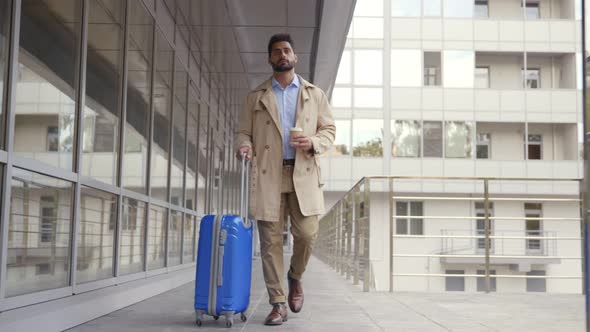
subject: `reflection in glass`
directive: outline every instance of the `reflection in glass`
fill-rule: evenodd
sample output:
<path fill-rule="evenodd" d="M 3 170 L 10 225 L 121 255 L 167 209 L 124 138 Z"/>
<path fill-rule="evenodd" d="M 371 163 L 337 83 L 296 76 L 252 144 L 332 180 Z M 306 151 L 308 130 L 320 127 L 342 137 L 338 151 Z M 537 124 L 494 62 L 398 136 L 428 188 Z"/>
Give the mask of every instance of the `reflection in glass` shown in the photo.
<path fill-rule="evenodd" d="M 393 87 L 419 87 L 422 83 L 422 77 L 421 70 L 422 66 L 421 55 L 421 50 L 391 50 L 391 82 Z"/>
<path fill-rule="evenodd" d="M 191 88 L 189 95 L 187 132 L 188 142 L 187 141 L 188 156 L 186 174 L 185 205 L 184 206 L 189 209 L 196 209 L 195 193 L 196 194 L 195 188 L 197 179 L 198 168 L 197 166 L 199 149 L 198 148 L 198 134 L 199 124 L 198 120 L 199 114 L 199 102 Z"/>
<path fill-rule="evenodd" d="M 461 17 L 468 18 L 473 16 L 474 10 L 474 0 L 445 0 L 444 3 L 444 17 Z"/>
<path fill-rule="evenodd" d="M 151 183 L 151 196 L 167 202 L 167 192 L 168 186 L 167 181 L 170 137 L 171 103 L 171 91 L 173 60 L 173 53 L 172 49 L 160 31 L 161 30 L 157 30 L 156 39 L 156 70 L 154 80 L 154 93 L 153 97 L 154 109 L 153 135 L 151 161 L 150 167 L 151 171 L 150 179 Z"/>
<path fill-rule="evenodd" d="M 392 8 L 392 16 L 411 17 L 415 17 L 420 16 L 421 10 L 421 1 L 411 0 L 392 0 L 391 4 Z"/>
<path fill-rule="evenodd" d="M 76 81 L 79 45 L 81 9 L 81 2 L 73 0 L 54 1 L 24 0 L 22 4 L 22 10 L 20 22 L 20 41 L 18 77 L 16 96 L 14 151 L 19 156 L 34 159 L 67 170 L 72 170 L 74 149 Z M 59 143 L 55 152 L 46 150 L 48 137 L 42 134 L 48 132 L 49 127 L 57 127 Z"/>
<path fill-rule="evenodd" d="M 354 83 L 358 85 L 381 85 L 383 72 L 382 70 L 383 54 L 382 50 L 354 50 Z"/>
<path fill-rule="evenodd" d="M 166 250 L 166 235 L 167 209 L 151 204 L 149 213 L 148 246 L 148 254 L 147 258 L 148 262 L 148 268 L 152 270 L 164 267 Z"/>
<path fill-rule="evenodd" d="M 6 291 L 6 296 L 9 297 L 68 286 L 69 282 L 70 262 L 70 254 L 72 187 L 71 183 L 16 168 L 13 169 L 12 187 L 10 205 L 10 216 L 8 228 Z"/>
<path fill-rule="evenodd" d="M 383 153 L 382 143 L 383 131 L 383 121 L 374 119 L 355 119 L 353 122 L 353 156 L 358 157 L 381 157 Z"/>
<path fill-rule="evenodd" d="M 441 52 L 424 52 L 424 86 L 439 86 L 442 84 L 441 61 Z"/>
<path fill-rule="evenodd" d="M 474 84 L 475 69 L 475 57 L 473 51 L 444 51 L 444 68 L 443 72 L 446 73 L 443 77 L 444 87 L 472 88 Z"/>
<path fill-rule="evenodd" d="M 442 141 L 443 143 L 442 134 L 442 123 L 439 121 L 423 121 L 423 151 L 424 157 L 429 157 L 442 158 Z"/>
<path fill-rule="evenodd" d="M 209 160 L 207 157 L 208 155 L 208 125 L 209 109 L 206 103 L 202 101 L 201 103 L 199 127 L 199 146 L 198 151 L 199 155 L 198 162 L 197 196 L 197 212 L 200 214 L 206 214 L 205 205 L 206 199 L 205 195 L 206 191 L 206 183 Z"/>
<path fill-rule="evenodd" d="M 424 7 L 423 12 L 424 12 L 424 16 L 441 16 L 441 10 L 442 12 L 441 5 L 441 0 L 423 0 Z"/>
<path fill-rule="evenodd" d="M 421 140 L 420 123 L 416 120 L 410 120 L 406 121 L 402 120 L 395 120 L 392 124 L 393 132 L 392 141 L 392 155 L 395 157 L 421 157 L 420 144 L 421 146 L 420 138 Z"/>
<path fill-rule="evenodd" d="M 195 238 L 195 232 L 198 228 L 197 221 L 197 217 L 189 215 L 185 215 L 184 219 L 183 238 L 183 263 L 195 262 L 195 248 L 196 243 Z"/>
<path fill-rule="evenodd" d="M 105 182 L 109 184 L 116 185 L 119 142 L 119 104 L 121 77 L 123 68 L 122 57 L 124 26 L 124 2 L 107 2 L 95 0 L 90 1 L 88 29 L 88 43 L 86 77 L 86 94 L 84 111 L 83 150 L 82 174 Z"/>
<path fill-rule="evenodd" d="M 525 73 L 524 69 L 523 71 L 522 69 L 521 72 L 525 86 L 528 89 L 537 89 L 541 87 L 540 83 L 541 73 L 541 72 L 539 68 L 528 68 Z"/>
<path fill-rule="evenodd" d="M 354 88 L 354 107 L 365 108 L 381 108 L 383 104 L 383 98 L 382 96 L 383 92 L 383 88 Z"/>
<path fill-rule="evenodd" d="M 78 226 L 77 275 L 77 283 L 81 283 L 109 278 L 114 276 L 113 270 L 114 264 L 113 258 L 116 229 L 117 203 L 117 198 L 115 195 L 87 187 L 82 187 L 80 197 L 80 221 Z"/>
<path fill-rule="evenodd" d="M 121 221 L 121 239 L 119 259 L 119 274 L 122 275 L 144 271 L 143 270 L 145 239 L 145 229 L 146 225 L 145 221 L 146 203 L 129 198 L 123 197 L 123 203 Z"/>
<path fill-rule="evenodd" d="M 185 145 L 186 130 L 185 126 L 187 122 L 187 72 L 183 70 L 177 58 L 175 72 L 175 78 L 173 106 L 173 119 L 174 125 L 172 134 L 173 146 L 173 154 L 170 179 L 171 193 L 171 203 L 177 205 L 183 206 L 184 199 L 183 184 L 184 178 L 185 154 L 186 150 Z"/>
<path fill-rule="evenodd" d="M 490 155 L 491 149 L 490 150 L 491 138 L 491 134 L 487 133 L 479 133 L 477 134 L 476 143 L 476 158 L 479 159 L 490 159 Z"/>
<path fill-rule="evenodd" d="M 175 211 L 171 211 L 170 217 L 170 221 L 168 237 L 168 262 L 167 266 L 172 266 L 180 264 L 181 254 L 182 232 L 183 223 L 182 220 L 183 216 L 181 212 Z"/>
<path fill-rule="evenodd" d="M 337 156 L 338 155 L 350 155 L 350 139 L 351 131 L 350 133 L 351 120 L 335 120 L 336 129 L 337 127 L 335 140 L 331 150 L 330 154 Z"/>
<path fill-rule="evenodd" d="M 0 148 L 3 148 L 4 126 L 4 116 L 1 115 L 4 113 L 3 104 L 4 106 L 4 88 L 5 68 L 8 57 L 8 37 L 10 25 L 11 5 L 11 1 L 0 1 Z"/>
<path fill-rule="evenodd" d="M 336 84 L 351 84 L 351 50 L 344 50 L 341 57 L 338 69 L 336 80 Z"/>
<path fill-rule="evenodd" d="M 472 150 L 472 124 L 468 122 L 452 121 L 447 121 L 445 124 L 445 158 L 471 158 Z"/>
<path fill-rule="evenodd" d="M 489 67 L 476 67 L 475 70 L 475 76 L 474 87 L 477 88 L 489 88 L 490 86 L 490 79 L 489 81 L 490 76 Z"/>
<path fill-rule="evenodd" d="M 147 189 L 147 163 L 149 135 L 149 123 L 152 55 L 153 35 L 153 20 L 143 7 L 139 1 L 130 1 L 128 27 L 129 31 L 127 60 L 128 64 L 128 71 L 125 133 L 125 142 L 122 175 L 122 185 L 126 189 L 145 194 Z"/>

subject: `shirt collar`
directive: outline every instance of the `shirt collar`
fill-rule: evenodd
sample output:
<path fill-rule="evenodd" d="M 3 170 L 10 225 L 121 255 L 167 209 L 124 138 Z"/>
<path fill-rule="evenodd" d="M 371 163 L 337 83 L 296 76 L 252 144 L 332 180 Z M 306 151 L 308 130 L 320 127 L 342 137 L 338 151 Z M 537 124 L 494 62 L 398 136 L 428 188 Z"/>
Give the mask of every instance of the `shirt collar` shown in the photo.
<path fill-rule="evenodd" d="M 300 85 L 300 81 L 298 75 L 294 75 L 294 79 L 293 80 L 287 87 L 292 87 L 290 86 L 297 87 L 297 89 Z M 273 77 L 272 80 L 272 87 L 274 88 L 278 88 L 283 89 L 282 87 L 277 80 Z"/>

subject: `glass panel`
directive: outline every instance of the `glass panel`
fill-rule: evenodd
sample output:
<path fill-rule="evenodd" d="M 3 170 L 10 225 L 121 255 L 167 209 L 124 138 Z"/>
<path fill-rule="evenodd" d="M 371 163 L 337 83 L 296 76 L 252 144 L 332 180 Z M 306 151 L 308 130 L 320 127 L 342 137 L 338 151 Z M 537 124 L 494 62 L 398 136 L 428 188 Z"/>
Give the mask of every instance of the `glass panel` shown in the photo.
<path fill-rule="evenodd" d="M 83 149 L 82 175 L 93 177 L 109 184 L 116 185 L 119 146 L 120 86 L 123 67 L 122 58 L 125 13 L 124 2 L 112 2 L 91 0 L 89 12 L 87 61 L 86 76 L 86 93 L 84 113 Z"/>
<path fill-rule="evenodd" d="M 151 77 L 153 34 L 153 20 L 143 7 L 139 1 L 130 1 L 129 5 L 128 72 L 125 133 L 125 143 L 122 176 L 123 188 L 145 194 L 147 189 L 147 163 L 149 135 Z"/>
<path fill-rule="evenodd" d="M 524 78 L 524 83 L 526 88 L 531 89 L 537 89 L 541 87 L 540 82 L 541 75 L 540 70 L 541 69 L 533 68 L 528 68 L 525 74 L 523 69 L 522 74 Z"/>
<path fill-rule="evenodd" d="M 442 158 L 442 123 L 440 122 L 425 121 L 423 124 L 423 131 L 424 139 L 423 137 L 424 151 L 424 157 L 433 157 Z"/>
<path fill-rule="evenodd" d="M 464 17 L 468 18 L 473 16 L 474 10 L 474 0 L 444 0 L 444 11 L 445 9 L 444 15 L 447 17 Z"/>
<path fill-rule="evenodd" d="M 154 109 L 153 138 L 152 144 L 151 171 L 150 179 L 151 183 L 151 196 L 160 200 L 167 201 L 167 192 L 168 186 L 167 182 L 170 136 L 170 128 L 169 128 L 171 117 L 170 110 L 172 73 L 173 65 L 173 53 L 172 49 L 160 31 L 158 30 L 156 37 L 156 70 L 154 80 L 154 93 L 153 97 Z"/>
<path fill-rule="evenodd" d="M 383 0 L 372 0 L 368 1 L 357 1 L 354 12 L 354 16 L 383 16 Z"/>
<path fill-rule="evenodd" d="M 169 232 L 168 237 L 168 262 L 167 266 L 174 266 L 180 264 L 181 249 L 182 237 L 182 230 L 183 224 L 182 220 L 183 214 L 177 211 L 171 211 L 170 220 Z"/>
<path fill-rule="evenodd" d="M 76 82 L 80 32 L 81 2 L 73 0 L 53 1 L 23 0 L 22 5 L 20 36 L 19 68 L 16 96 L 14 150 L 16 155 L 37 160 L 55 167 L 72 170 L 74 145 Z M 38 133 L 47 133 L 49 127 L 57 128 L 58 138 L 57 151 L 47 151 L 47 140 L 52 139 Z"/>
<path fill-rule="evenodd" d="M 490 150 L 491 138 L 491 134 L 487 133 L 478 133 L 477 136 L 477 145 L 476 158 L 479 159 L 490 159 Z"/>
<path fill-rule="evenodd" d="M 336 80 L 336 84 L 351 84 L 351 50 L 345 50 L 342 54 L 340 61 L 337 75 Z"/>
<path fill-rule="evenodd" d="M 421 50 L 391 50 L 391 78 L 392 86 L 397 87 L 419 87 L 422 83 L 422 75 L 421 70 L 422 66 L 421 55 Z"/>
<path fill-rule="evenodd" d="M 170 183 L 171 187 L 171 203 L 177 205 L 183 206 L 184 199 L 183 194 L 184 168 L 186 147 L 185 149 L 186 137 L 185 125 L 187 122 L 187 74 L 180 65 L 178 58 L 176 62 L 175 79 L 174 107 L 173 111 L 174 113 L 173 120 L 174 124 L 172 136 L 173 140 L 173 154 Z"/>
<path fill-rule="evenodd" d="M 441 52 L 424 52 L 424 86 L 439 86 L 442 84 L 441 61 Z"/>
<path fill-rule="evenodd" d="M 382 85 L 382 77 L 383 73 L 382 68 L 383 52 L 380 50 L 354 50 L 354 84 L 361 85 Z"/>
<path fill-rule="evenodd" d="M 78 227 L 77 276 L 77 283 L 81 283 L 114 277 L 113 269 L 114 265 L 113 257 L 116 231 L 117 209 L 117 198 L 115 195 L 87 187 L 81 187 L 80 202 L 80 222 Z"/>
<path fill-rule="evenodd" d="M 462 276 L 458 277 L 445 277 L 445 290 L 448 291 L 465 291 L 465 278 Z M 463 275 L 465 271 L 461 270 L 446 270 L 446 274 L 457 275 Z"/>
<path fill-rule="evenodd" d="M 163 268 L 165 263 L 166 247 L 166 233 L 167 209 L 151 204 L 149 213 L 148 246 L 148 268 L 151 270 L 161 268 Z"/>
<path fill-rule="evenodd" d="M 198 171 L 197 165 L 199 149 L 198 148 L 198 134 L 199 124 L 198 120 L 199 114 L 199 104 L 198 100 L 192 92 L 189 94 L 188 115 L 188 130 L 187 134 L 188 140 L 187 144 L 188 153 L 188 157 L 186 173 L 185 205 L 187 209 L 196 209 L 195 195 L 196 193 L 195 189 L 197 178 L 196 178 Z"/>
<path fill-rule="evenodd" d="M 489 68 L 487 67 L 479 67 L 475 68 L 475 78 L 474 87 L 477 88 L 488 88 L 490 87 L 489 78 Z"/>
<path fill-rule="evenodd" d="M 331 105 L 336 108 L 347 108 L 351 107 L 352 103 L 351 99 L 352 97 L 351 88 L 345 88 L 337 87 L 333 89 L 333 90 L 331 102 Z"/>
<path fill-rule="evenodd" d="M 489 16 L 489 11 L 488 0 L 475 0 L 474 7 L 474 17 L 479 18 L 488 18 Z"/>
<path fill-rule="evenodd" d="M 443 75 L 444 86 L 447 87 L 472 88 L 474 86 L 475 66 L 475 59 L 473 51 L 444 51 L 444 73 L 449 73 L 449 75 Z"/>
<path fill-rule="evenodd" d="M 420 16 L 421 12 L 421 2 L 414 0 L 392 0 L 391 7 L 392 5 L 392 16 L 412 17 L 416 17 Z"/>
<path fill-rule="evenodd" d="M 145 239 L 145 229 L 146 225 L 145 221 L 146 203 L 129 198 L 123 197 L 123 204 L 121 226 L 121 236 L 119 268 L 119 274 L 121 275 L 144 271 L 143 270 Z"/>
<path fill-rule="evenodd" d="M 337 128 L 335 140 L 331 150 L 332 155 L 350 155 L 350 150 L 351 120 L 335 120 L 335 124 Z"/>
<path fill-rule="evenodd" d="M 449 121 L 445 123 L 446 134 L 445 139 L 446 144 L 445 149 L 445 154 L 446 158 L 471 158 L 472 144 L 472 124 L 467 122 L 461 122 Z"/>
<path fill-rule="evenodd" d="M 13 167 L 12 190 L 10 204 L 10 218 L 8 228 L 6 291 L 7 297 L 31 293 L 38 291 L 68 286 L 70 269 L 70 255 L 72 187 L 71 183 Z"/>
<path fill-rule="evenodd" d="M 408 224 L 407 226 L 408 219 L 406 218 L 396 218 L 396 234 L 408 234 Z M 396 202 L 395 215 L 400 216 L 406 216 L 409 214 L 408 207 L 409 202 Z"/>
<path fill-rule="evenodd" d="M 546 278 L 527 278 L 526 281 L 526 288 L 527 292 L 546 292 Z M 540 270 L 533 270 L 531 271 L 526 273 L 527 276 L 544 276 L 546 275 L 546 271 Z"/>
<path fill-rule="evenodd" d="M 441 10 L 442 12 L 441 5 L 441 0 L 423 0 L 423 4 L 424 6 L 423 11 L 424 16 L 441 16 Z"/>
<path fill-rule="evenodd" d="M 198 151 L 199 155 L 198 166 L 197 193 L 197 211 L 200 215 L 205 213 L 205 202 L 206 182 L 208 166 L 208 158 L 207 160 L 208 152 L 208 129 L 207 127 L 209 110 L 208 105 L 201 100 L 201 105 L 199 127 L 199 147 Z"/>
<path fill-rule="evenodd" d="M 195 262 L 194 252 L 195 254 L 195 244 L 194 240 L 195 234 L 195 228 L 197 221 L 196 217 L 189 215 L 185 215 L 184 219 L 183 240 L 183 263 Z"/>
<path fill-rule="evenodd" d="M 8 55 L 8 42 L 10 25 L 11 7 L 11 1 L 0 1 L 0 148 L 3 148 L 4 144 L 3 142 L 4 138 L 4 116 L 2 115 L 4 112 L 4 84 Z"/>
<path fill-rule="evenodd" d="M 477 291 L 486 291 L 486 281 L 485 277 L 481 277 L 477 278 Z M 495 293 L 496 289 L 496 278 L 494 277 L 490 277 L 490 291 Z M 477 270 L 477 274 L 480 275 L 485 275 L 485 270 Z M 494 270 L 490 270 L 490 275 L 496 275 L 496 271 Z"/>
<path fill-rule="evenodd" d="M 353 18 L 352 31 L 352 37 L 360 39 L 383 39 L 383 18 L 360 18 L 356 17 Z"/>
<path fill-rule="evenodd" d="M 540 18 L 540 5 L 538 1 L 526 1 L 526 7 L 525 12 L 527 20 L 528 19 L 534 20 Z"/>
<path fill-rule="evenodd" d="M 395 157 L 420 157 L 421 155 L 420 145 L 421 135 L 420 125 L 419 121 L 415 120 L 404 121 L 400 120 L 392 121 L 393 134 L 392 139 L 392 155 Z"/>
<path fill-rule="evenodd" d="M 381 108 L 383 104 L 383 98 L 382 96 L 383 92 L 383 88 L 354 88 L 354 107 L 363 108 Z"/>
<path fill-rule="evenodd" d="M 355 119 L 353 122 L 353 156 L 358 157 L 381 157 L 383 152 L 382 146 L 382 142 L 383 120 L 375 120 Z"/>

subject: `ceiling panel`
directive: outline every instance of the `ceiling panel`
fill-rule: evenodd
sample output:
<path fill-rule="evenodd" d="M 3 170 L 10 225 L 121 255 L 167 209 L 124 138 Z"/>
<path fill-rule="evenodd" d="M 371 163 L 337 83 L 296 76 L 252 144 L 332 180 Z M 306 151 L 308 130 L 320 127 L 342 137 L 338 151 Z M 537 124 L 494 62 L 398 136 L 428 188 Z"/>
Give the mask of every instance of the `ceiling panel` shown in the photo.
<path fill-rule="evenodd" d="M 286 0 L 225 0 L 228 6 L 230 18 L 233 24 L 237 26 L 249 25 L 256 26 L 287 26 L 287 11 Z"/>
<path fill-rule="evenodd" d="M 293 41 L 295 45 L 294 49 L 296 53 L 311 53 L 312 47 L 314 28 L 293 28 L 279 27 L 275 28 L 263 27 L 237 27 L 234 28 L 239 46 L 240 52 L 266 52 L 269 39 L 274 34 L 283 32 L 287 32 L 291 34 Z"/>
<path fill-rule="evenodd" d="M 288 0 L 288 6 L 287 25 L 291 27 L 316 27 L 316 12 L 317 4 L 318 0 Z"/>

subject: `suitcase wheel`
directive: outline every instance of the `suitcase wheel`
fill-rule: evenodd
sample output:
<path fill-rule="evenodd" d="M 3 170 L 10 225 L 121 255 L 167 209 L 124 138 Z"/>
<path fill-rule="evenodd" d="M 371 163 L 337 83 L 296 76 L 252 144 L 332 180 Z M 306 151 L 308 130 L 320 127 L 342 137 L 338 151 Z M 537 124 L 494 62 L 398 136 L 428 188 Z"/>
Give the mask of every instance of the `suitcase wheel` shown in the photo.
<path fill-rule="evenodd" d="M 201 325 L 202 327 L 202 323 L 201 319 L 197 319 L 196 321 L 196 325 L 200 327 Z"/>
<path fill-rule="evenodd" d="M 226 325 L 227 328 L 231 328 L 233 325 L 233 318 L 228 320 L 227 320 L 225 325 Z"/>
<path fill-rule="evenodd" d="M 247 318 L 245 314 L 243 312 L 240 316 L 240 318 L 242 322 L 246 322 L 247 320 Z"/>
<path fill-rule="evenodd" d="M 216 320 L 216 322 L 219 318 L 219 316 L 213 316 L 214 320 Z"/>

